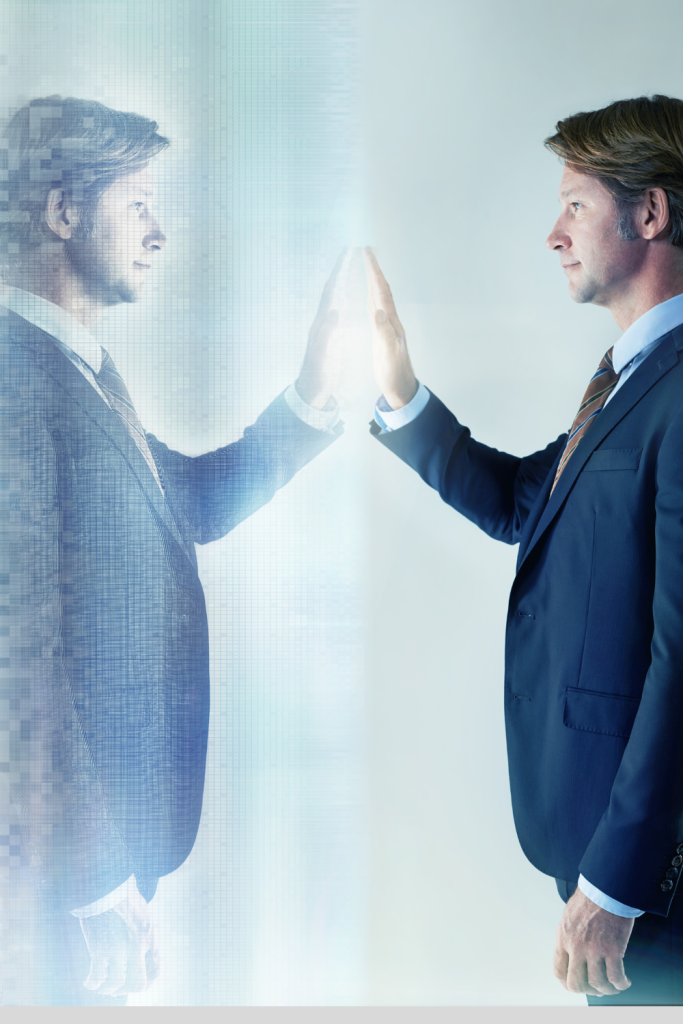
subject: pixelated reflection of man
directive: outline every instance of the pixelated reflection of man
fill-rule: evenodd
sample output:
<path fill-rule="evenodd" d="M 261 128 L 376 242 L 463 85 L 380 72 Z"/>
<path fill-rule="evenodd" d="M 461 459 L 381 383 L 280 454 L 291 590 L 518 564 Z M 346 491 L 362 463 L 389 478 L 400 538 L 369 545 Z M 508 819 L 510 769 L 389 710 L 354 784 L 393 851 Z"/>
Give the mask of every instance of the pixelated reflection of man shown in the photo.
<path fill-rule="evenodd" d="M 219 538 L 268 501 L 297 471 L 342 433 L 333 393 L 336 311 L 331 308 L 335 279 L 328 281 L 298 380 L 273 402 L 236 443 L 195 459 L 171 450 L 142 428 L 115 364 L 90 333 L 106 308 L 138 299 L 167 241 L 154 215 L 150 161 L 168 145 L 153 121 L 91 102 L 54 96 L 33 101 L 15 114 L 4 132 L 6 211 L 1 214 L 6 266 L 0 311 L 3 520 L 2 577 L 8 623 L 0 689 L 0 764 L 2 905 L 1 1002 L 67 1005 L 125 1002 L 126 993 L 145 989 L 159 971 L 148 907 L 160 877 L 174 871 L 187 857 L 195 840 L 201 809 L 209 711 L 207 621 L 194 546 Z"/>
<path fill-rule="evenodd" d="M 371 251 L 366 252 L 376 376 L 382 393 L 372 431 L 455 508 L 495 539 L 519 545 L 516 577 L 511 592 L 506 632 L 505 708 L 512 801 L 518 837 L 529 860 L 554 878 L 567 905 L 557 929 L 554 974 L 570 992 L 586 994 L 591 1005 L 683 1004 L 683 771 L 683 100 L 658 95 L 623 101 L 561 120 L 546 145 L 564 161 L 558 219 L 545 244 L 559 256 L 574 301 L 605 306 L 624 333 L 603 357 L 585 392 L 570 430 L 533 455 L 521 458 L 482 445 L 413 374 L 391 292 Z M 545 386 L 557 387 L 550 371 Z"/>

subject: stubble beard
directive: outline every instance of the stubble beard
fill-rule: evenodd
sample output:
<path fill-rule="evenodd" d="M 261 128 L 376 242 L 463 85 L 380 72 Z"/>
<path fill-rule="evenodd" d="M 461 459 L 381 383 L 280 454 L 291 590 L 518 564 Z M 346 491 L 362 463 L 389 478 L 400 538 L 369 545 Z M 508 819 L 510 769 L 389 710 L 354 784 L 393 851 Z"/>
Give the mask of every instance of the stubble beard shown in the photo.
<path fill-rule="evenodd" d="M 570 280 L 570 296 L 574 302 L 581 304 L 591 303 L 595 301 L 599 291 L 599 286 L 597 281 L 586 273 L 582 264 L 582 279 L 575 283 Z"/>
<path fill-rule="evenodd" d="M 86 240 L 70 239 L 65 242 L 66 252 L 72 268 L 90 298 L 94 299 L 101 306 L 112 306 L 124 303 L 133 303 L 139 301 L 141 289 L 136 289 L 123 275 L 116 276 L 116 269 L 104 261 L 98 252 L 98 240 L 95 234 Z"/>

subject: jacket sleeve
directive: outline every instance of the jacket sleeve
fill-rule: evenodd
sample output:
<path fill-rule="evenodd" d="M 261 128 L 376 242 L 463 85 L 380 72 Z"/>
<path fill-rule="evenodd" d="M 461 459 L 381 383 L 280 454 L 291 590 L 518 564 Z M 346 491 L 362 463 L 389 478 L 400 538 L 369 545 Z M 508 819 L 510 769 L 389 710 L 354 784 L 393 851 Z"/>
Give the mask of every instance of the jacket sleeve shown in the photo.
<path fill-rule="evenodd" d="M 151 434 L 147 434 L 148 442 L 168 488 L 168 496 L 176 514 L 181 518 L 194 541 L 203 544 L 220 538 L 269 501 L 299 470 L 340 436 L 343 431 L 341 422 L 334 430 L 319 430 L 307 425 L 292 412 L 284 398 L 284 392 L 268 406 L 237 442 L 197 457 L 190 457 L 170 449 Z"/>
<path fill-rule="evenodd" d="M 653 602 L 654 627 L 650 663 L 634 724 L 611 790 L 610 800 L 579 865 L 581 873 L 595 885 L 622 903 L 665 916 L 680 880 L 683 857 L 683 412 L 670 424 L 660 447 L 657 460 L 655 506 L 655 582 Z"/>
<path fill-rule="evenodd" d="M 378 440 L 418 472 L 421 477 L 440 494 L 441 498 L 493 538 L 513 545 L 519 541 L 531 508 L 566 438 L 566 433 L 541 451 L 524 458 L 513 456 L 477 442 L 432 392 L 428 404 L 416 419 L 397 430 L 381 432 L 377 424 L 371 424 L 371 431 Z"/>
<path fill-rule="evenodd" d="M 109 813 L 73 699 L 70 670 L 73 651 L 63 629 L 63 615 L 79 580 L 68 579 L 60 560 L 62 520 L 57 484 L 58 461 L 46 410 L 5 384 L 0 385 L 0 593 L 2 601 L 0 683 L 0 847 L 0 873 L 4 892 L 20 891 L 26 884 L 35 897 L 38 892 L 67 909 L 89 903 L 115 888 L 134 871 L 127 849 Z"/>

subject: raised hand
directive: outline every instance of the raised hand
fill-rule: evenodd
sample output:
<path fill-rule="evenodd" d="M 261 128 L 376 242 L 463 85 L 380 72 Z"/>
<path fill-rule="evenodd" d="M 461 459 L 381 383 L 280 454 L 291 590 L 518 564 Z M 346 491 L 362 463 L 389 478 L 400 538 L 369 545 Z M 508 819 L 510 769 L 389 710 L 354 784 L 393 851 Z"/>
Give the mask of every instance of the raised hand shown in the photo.
<path fill-rule="evenodd" d="M 366 247 L 363 252 L 368 284 L 368 313 L 372 327 L 373 347 L 373 364 L 376 381 L 389 406 L 395 410 L 405 406 L 416 394 L 418 386 L 411 364 L 406 344 L 405 333 L 397 314 L 390 288 L 370 247 Z"/>
<path fill-rule="evenodd" d="M 310 330 L 307 347 L 300 374 L 295 383 L 298 394 L 305 403 L 314 408 L 323 409 L 333 397 L 339 378 L 341 361 L 340 340 L 340 325 L 345 303 L 345 286 L 351 254 L 350 250 L 345 250 L 340 255 L 323 291 L 317 313 Z"/>
<path fill-rule="evenodd" d="M 81 926 L 91 958 L 90 972 L 84 983 L 85 987 L 102 995 L 119 996 L 147 989 L 159 974 L 159 962 L 153 925 L 145 899 L 136 892 L 108 911 L 88 918 L 81 918 Z"/>

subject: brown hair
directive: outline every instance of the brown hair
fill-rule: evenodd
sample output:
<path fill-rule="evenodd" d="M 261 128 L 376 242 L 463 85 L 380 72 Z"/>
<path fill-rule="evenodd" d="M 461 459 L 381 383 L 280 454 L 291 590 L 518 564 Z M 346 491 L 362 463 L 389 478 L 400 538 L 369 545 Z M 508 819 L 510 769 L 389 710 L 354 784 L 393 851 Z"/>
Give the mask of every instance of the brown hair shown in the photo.
<path fill-rule="evenodd" d="M 578 171 L 598 178 L 614 198 L 618 212 L 618 230 L 623 238 L 632 239 L 637 237 L 631 218 L 632 205 L 641 200 L 647 188 L 660 187 L 666 192 L 669 204 L 670 219 L 668 239 L 673 245 L 683 247 L 683 100 L 662 95 L 617 101 L 597 111 L 577 113 L 556 123 L 556 133 L 545 140 L 545 146 Z"/>
<path fill-rule="evenodd" d="M 92 234 L 96 207 L 104 192 L 119 178 L 139 170 L 170 144 L 168 139 L 158 134 L 156 122 L 137 114 L 113 110 L 98 102 L 53 95 L 47 98 L 35 99 L 17 111 L 7 125 L 0 139 L 0 165 L 6 168 L 5 203 L 0 202 L 0 259 L 4 262 L 12 262 L 45 239 L 44 213 L 47 196 L 51 188 L 64 188 L 76 207 L 78 235 L 82 238 Z"/>

